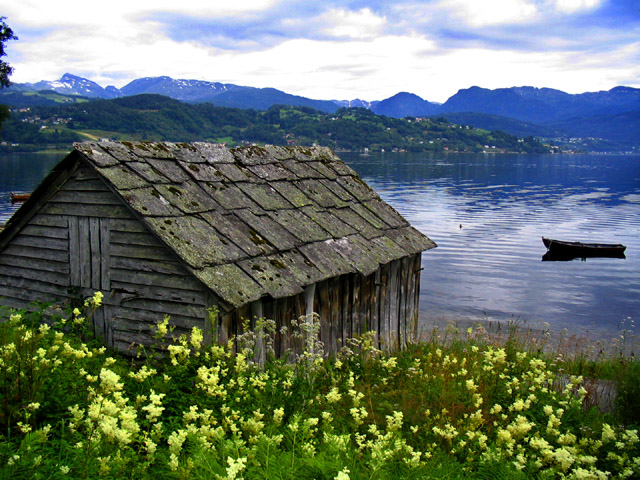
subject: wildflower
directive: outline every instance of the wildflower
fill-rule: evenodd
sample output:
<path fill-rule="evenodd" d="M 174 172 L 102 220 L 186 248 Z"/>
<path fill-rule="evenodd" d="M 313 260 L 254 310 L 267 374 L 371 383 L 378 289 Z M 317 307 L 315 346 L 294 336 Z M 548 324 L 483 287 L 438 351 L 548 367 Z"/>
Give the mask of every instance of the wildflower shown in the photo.
<path fill-rule="evenodd" d="M 508 444 L 512 442 L 512 436 L 510 431 L 506 429 L 499 429 L 497 432 L 497 441 L 503 443 Z"/>
<path fill-rule="evenodd" d="M 525 407 L 525 402 L 521 399 L 517 399 L 509 409 L 512 410 L 518 411 L 522 411 Z"/>
<path fill-rule="evenodd" d="M 17 425 L 19 429 L 22 433 L 26 434 L 32 431 L 32 429 L 31 425 L 27 424 L 26 424 L 23 422 L 18 422 Z"/>
<path fill-rule="evenodd" d="M 381 366 L 386 369 L 389 370 L 395 369 L 397 365 L 397 361 L 396 357 L 390 357 L 386 360 L 381 360 Z"/>
<path fill-rule="evenodd" d="M 102 292 L 98 291 L 96 291 L 92 297 L 88 299 L 84 302 L 85 307 L 98 308 L 102 303 L 103 298 L 104 296 Z"/>
<path fill-rule="evenodd" d="M 148 457 L 152 457 L 154 455 L 157 449 L 157 445 L 154 441 L 149 438 L 145 438 L 144 441 Z"/>
<path fill-rule="evenodd" d="M 189 341 L 195 350 L 200 350 L 202 346 L 204 339 L 202 330 L 197 327 L 193 326 Z"/>
<path fill-rule="evenodd" d="M 338 473 L 334 478 L 334 480 L 350 480 L 349 474 L 350 472 L 348 468 L 344 468 L 342 471 L 338 472 Z"/>
<path fill-rule="evenodd" d="M 283 417 L 284 417 L 284 408 L 280 407 L 281 408 L 274 409 L 273 415 L 274 423 L 277 426 L 281 425 Z"/>
<path fill-rule="evenodd" d="M 242 457 L 234 460 L 232 457 L 228 457 L 227 462 L 229 466 L 226 469 L 226 480 L 232 480 L 236 479 L 239 473 L 246 468 L 247 457 Z"/>
<path fill-rule="evenodd" d="M 70 469 L 70 467 L 65 465 L 63 465 L 59 467 L 61 473 L 65 475 L 69 473 Z"/>
<path fill-rule="evenodd" d="M 553 456 L 555 460 L 559 465 L 562 470 L 565 471 L 573 464 L 575 460 L 570 452 L 565 448 L 563 447 L 558 449 L 553 452 Z"/>
<path fill-rule="evenodd" d="M 120 376 L 114 372 L 105 368 L 102 368 L 99 375 L 100 376 L 101 386 L 104 392 L 107 393 L 120 390 L 123 388 L 123 384 L 119 382 Z"/>
<path fill-rule="evenodd" d="M 187 431 L 182 429 L 172 432 L 169 437 L 167 441 L 169 445 L 170 452 L 177 455 L 180 453 L 183 444 L 186 439 L 187 435 Z"/>
<path fill-rule="evenodd" d="M 510 424 L 507 428 L 511 434 L 515 437 L 522 437 L 528 433 L 534 426 L 534 424 L 530 422 L 522 415 L 518 415 L 512 424 Z"/>
<path fill-rule="evenodd" d="M 152 401 L 141 409 L 147 411 L 147 418 L 150 422 L 154 422 L 162 413 L 166 409 L 160 405 L 162 405 L 162 399 L 165 395 L 164 393 L 160 394 L 156 394 L 152 388 L 149 398 Z"/>
<path fill-rule="evenodd" d="M 391 416 L 386 416 L 388 427 L 387 426 L 388 431 L 397 431 L 401 429 L 403 421 L 403 413 L 399 411 L 394 411 Z"/>
<path fill-rule="evenodd" d="M 435 426 L 431 430 L 437 435 L 438 435 L 447 440 L 451 440 L 459 434 L 455 427 L 448 423 L 442 428 Z"/>
<path fill-rule="evenodd" d="M 177 470 L 179 465 L 179 461 L 178 457 L 175 453 L 171 453 L 170 455 L 169 466 L 172 471 L 176 471 Z"/>
<path fill-rule="evenodd" d="M 330 403 L 334 403 L 338 402 L 341 398 L 341 395 L 337 387 L 333 387 L 326 396 L 327 401 Z"/>
<path fill-rule="evenodd" d="M 169 345 L 168 349 L 170 356 L 172 365 L 176 366 L 189 357 L 190 351 L 188 348 L 183 345 Z"/>
<path fill-rule="evenodd" d="M 604 422 L 603 427 L 602 434 L 601 438 L 602 442 L 607 442 L 615 440 L 615 432 L 611 426 Z"/>
<path fill-rule="evenodd" d="M 359 407 L 354 407 L 350 409 L 350 413 L 354 419 L 355 424 L 357 425 L 361 425 L 364 419 L 368 414 L 367 410 L 363 407 L 357 408 Z"/>
<path fill-rule="evenodd" d="M 157 369 L 149 368 L 144 364 L 138 371 L 137 373 L 129 372 L 129 377 L 134 379 L 139 382 L 143 382 L 147 378 L 157 373 Z"/>
<path fill-rule="evenodd" d="M 502 406 L 498 404 L 495 404 L 489 411 L 489 412 L 491 415 L 495 415 L 501 412 L 502 410 Z"/>

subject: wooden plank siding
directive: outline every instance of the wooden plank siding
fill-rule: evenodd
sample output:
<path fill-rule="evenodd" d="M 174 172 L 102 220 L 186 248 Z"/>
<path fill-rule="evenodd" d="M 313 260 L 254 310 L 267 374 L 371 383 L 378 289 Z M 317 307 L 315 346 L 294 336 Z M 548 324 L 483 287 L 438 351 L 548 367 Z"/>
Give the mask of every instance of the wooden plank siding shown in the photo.
<path fill-rule="evenodd" d="M 0 304 L 17 308 L 36 309 L 32 302 L 55 302 L 68 299 L 69 276 L 68 253 L 68 230 L 61 221 L 50 222 L 41 215 L 36 215 L 14 238 L 12 242 L 0 253 Z"/>
<path fill-rule="evenodd" d="M 320 328 L 320 339 L 323 343 L 325 355 L 335 355 L 347 342 L 347 338 L 371 331 L 377 332 L 377 346 L 388 351 L 404 346 L 411 338 L 418 313 L 420 253 L 389 263 L 370 275 L 348 274 L 316 283 L 313 311 L 319 314 Z M 276 328 L 274 351 L 277 356 L 301 353 L 302 343 L 293 336 L 291 320 L 303 318 L 306 313 L 304 293 L 280 299 L 262 298 L 263 317 L 275 320 Z M 218 327 L 219 341 L 225 342 L 234 335 L 241 333 L 242 320 L 251 318 L 251 307 L 237 309 L 220 317 Z"/>
<path fill-rule="evenodd" d="M 17 308 L 34 308 L 30 305 L 32 301 L 67 302 L 75 296 L 88 296 L 99 290 L 104 294 L 104 306 L 97 310 L 93 320 L 96 333 L 103 337 L 108 345 L 123 351 L 131 351 L 132 343 L 150 343 L 153 326 L 169 314 L 176 334 L 185 333 L 194 326 L 205 329 L 206 308 L 211 306 L 212 294 L 182 264 L 180 260 L 153 236 L 96 174 L 85 168 L 80 168 L 49 200 L 0 254 L 0 303 Z"/>

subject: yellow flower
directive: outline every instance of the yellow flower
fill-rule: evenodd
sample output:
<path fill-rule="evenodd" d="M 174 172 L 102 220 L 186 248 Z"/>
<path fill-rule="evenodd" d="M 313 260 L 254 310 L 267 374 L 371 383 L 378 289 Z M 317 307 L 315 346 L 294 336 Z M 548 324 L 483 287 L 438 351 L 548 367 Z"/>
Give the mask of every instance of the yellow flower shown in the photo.
<path fill-rule="evenodd" d="M 335 403 L 339 401 L 340 400 L 342 396 L 339 392 L 338 387 L 334 387 L 327 393 L 326 398 L 329 403 Z"/>
<path fill-rule="evenodd" d="M 615 432 L 611 426 L 604 422 L 601 439 L 604 443 L 615 440 L 616 437 Z"/>
<path fill-rule="evenodd" d="M 349 474 L 350 472 L 348 468 L 345 468 L 339 472 L 338 473 L 334 478 L 334 480 L 350 480 Z"/>
<path fill-rule="evenodd" d="M 232 480 L 236 479 L 239 473 L 246 468 L 247 457 L 242 457 L 234 460 L 231 456 L 226 459 L 229 466 L 225 469 L 227 474 L 225 480 Z"/>
<path fill-rule="evenodd" d="M 192 346 L 195 350 L 200 350 L 202 346 L 204 339 L 202 330 L 197 327 L 193 326 L 190 338 L 190 342 Z"/>
<path fill-rule="evenodd" d="M 156 326 L 156 338 L 163 338 L 168 332 L 168 327 L 170 318 L 169 316 L 165 316 L 162 322 L 158 323 Z"/>

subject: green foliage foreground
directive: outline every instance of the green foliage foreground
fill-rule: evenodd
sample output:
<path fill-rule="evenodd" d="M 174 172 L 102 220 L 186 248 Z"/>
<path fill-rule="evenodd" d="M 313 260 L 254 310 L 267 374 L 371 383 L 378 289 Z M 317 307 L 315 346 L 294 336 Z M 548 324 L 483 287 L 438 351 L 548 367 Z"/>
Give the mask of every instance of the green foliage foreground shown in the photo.
<path fill-rule="evenodd" d="M 372 334 L 352 341 L 336 359 L 325 360 L 311 328 L 298 333 L 307 346 L 305 354 L 285 360 L 271 359 L 262 367 L 253 362 L 256 339 L 250 332 L 237 339 L 237 347 L 202 344 L 202 332 L 196 329 L 171 343 L 162 359 L 142 351 L 137 359 L 120 358 L 87 337 L 85 317 L 101 304 L 99 294 L 85 302 L 85 312 L 78 309 L 48 326 L 30 314 L 12 312 L 0 327 L 0 472 L 2 478 L 126 478 L 286 479 L 479 478 L 567 478 L 576 479 L 637 478 L 640 474 L 640 446 L 637 430 L 620 427 L 594 409 L 583 409 L 583 400 L 587 392 L 580 377 L 570 378 L 563 387 L 545 359 L 512 346 L 471 339 L 444 344 L 435 340 L 414 345 L 392 357 L 375 348 Z M 172 336 L 166 320 L 157 325 L 158 340 Z M 271 324 L 265 320 L 263 330 L 268 333 Z"/>

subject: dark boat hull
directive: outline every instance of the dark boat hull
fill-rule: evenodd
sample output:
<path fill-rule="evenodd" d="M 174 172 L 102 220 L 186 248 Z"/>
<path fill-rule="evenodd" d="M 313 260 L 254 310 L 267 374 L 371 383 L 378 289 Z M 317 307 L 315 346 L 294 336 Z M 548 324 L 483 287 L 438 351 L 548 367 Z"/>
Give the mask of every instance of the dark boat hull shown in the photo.
<path fill-rule="evenodd" d="M 542 241 L 547 248 L 549 253 L 558 258 L 564 257 L 573 258 L 608 257 L 615 258 L 625 258 L 624 254 L 626 246 L 619 244 L 585 243 L 581 242 L 569 242 L 550 239 L 543 237 Z"/>

